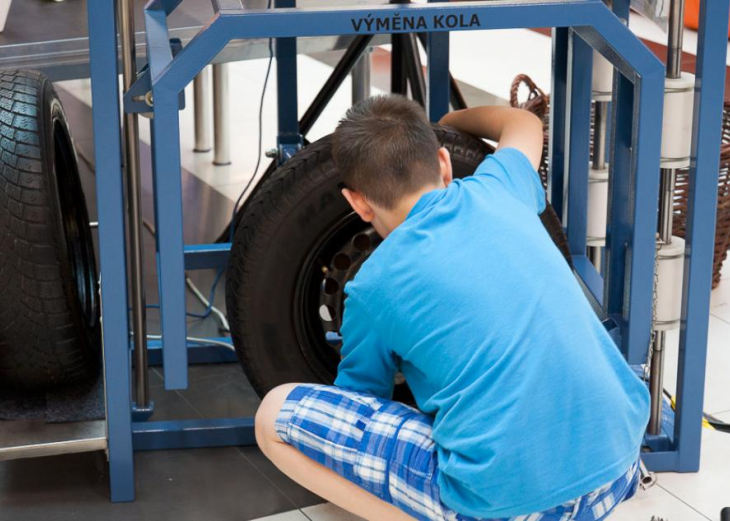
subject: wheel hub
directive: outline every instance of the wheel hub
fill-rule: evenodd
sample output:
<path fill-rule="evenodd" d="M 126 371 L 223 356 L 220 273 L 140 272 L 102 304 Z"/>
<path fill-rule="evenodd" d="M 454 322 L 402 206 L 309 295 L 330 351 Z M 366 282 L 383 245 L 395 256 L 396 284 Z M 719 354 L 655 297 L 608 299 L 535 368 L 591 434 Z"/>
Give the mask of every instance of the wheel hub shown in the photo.
<path fill-rule="evenodd" d="M 336 252 L 328 264 L 321 267 L 322 273 L 322 280 L 320 285 L 319 316 L 328 344 L 339 352 L 341 345 L 340 331 L 344 309 L 346 283 L 353 279 L 364 262 L 383 240 L 371 226 L 354 235 Z"/>

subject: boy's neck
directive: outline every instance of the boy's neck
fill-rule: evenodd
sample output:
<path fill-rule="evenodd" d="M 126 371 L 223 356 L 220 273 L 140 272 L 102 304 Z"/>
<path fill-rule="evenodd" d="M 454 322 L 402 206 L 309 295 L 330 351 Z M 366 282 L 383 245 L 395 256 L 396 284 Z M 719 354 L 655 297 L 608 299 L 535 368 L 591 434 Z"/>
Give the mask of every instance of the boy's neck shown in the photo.
<path fill-rule="evenodd" d="M 381 210 L 379 218 L 388 235 L 396 228 L 405 221 L 409 214 L 418 202 L 422 196 L 429 192 L 436 190 L 445 188 L 443 182 L 436 184 L 426 185 L 421 189 L 411 194 L 405 196 L 400 199 L 393 209 L 389 210 Z"/>

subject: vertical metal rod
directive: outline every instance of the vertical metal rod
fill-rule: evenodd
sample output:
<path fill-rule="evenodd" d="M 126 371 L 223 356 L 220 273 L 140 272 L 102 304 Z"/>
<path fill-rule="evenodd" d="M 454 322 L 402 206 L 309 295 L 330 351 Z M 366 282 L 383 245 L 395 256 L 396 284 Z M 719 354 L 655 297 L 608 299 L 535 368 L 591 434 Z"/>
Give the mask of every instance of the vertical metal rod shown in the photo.
<path fill-rule="evenodd" d="M 211 77 L 210 66 L 206 66 L 196 77 L 194 81 L 194 120 L 195 142 L 194 152 L 200 153 L 209 152 L 212 147 L 212 138 L 211 131 L 212 115 L 210 110 L 211 92 Z"/>
<path fill-rule="evenodd" d="M 607 149 L 606 144 L 607 124 L 609 115 L 608 112 L 608 101 L 596 101 L 594 105 L 594 133 L 593 146 L 592 165 L 595 170 L 603 170 L 606 166 L 606 155 Z"/>
<path fill-rule="evenodd" d="M 228 63 L 213 64 L 213 97 L 214 119 L 214 158 L 213 163 L 219 166 L 231 164 L 230 129 L 229 82 Z"/>
<path fill-rule="evenodd" d="M 684 0 L 671 0 L 669 16 L 669 24 L 667 54 L 667 77 L 673 79 L 679 78 L 681 74 L 684 21 Z"/>
<path fill-rule="evenodd" d="M 655 331 L 654 342 L 651 359 L 651 366 L 649 387 L 651 399 L 650 414 L 650 419 L 648 429 L 648 433 L 652 435 L 660 435 L 662 424 L 663 390 L 663 382 L 664 350 L 666 342 L 666 335 L 665 331 Z"/>
<path fill-rule="evenodd" d="M 146 336 L 146 306 L 144 288 L 142 229 L 142 219 L 140 206 L 141 190 L 139 159 L 139 134 L 137 113 L 126 113 L 123 120 L 124 134 L 125 166 L 127 177 L 127 199 L 129 227 L 130 253 L 131 300 L 134 341 L 135 379 L 135 392 L 136 408 L 146 409 L 150 406 L 149 389 L 147 341 Z M 123 81 L 124 91 L 128 91 L 136 79 L 136 72 L 134 6 L 132 0 L 118 0 L 118 11 L 122 55 Z"/>
<path fill-rule="evenodd" d="M 371 50 L 367 49 L 360 57 L 352 71 L 351 75 L 352 81 L 352 104 L 354 105 L 370 97 L 371 95 Z"/>
<path fill-rule="evenodd" d="M 666 340 L 666 335 L 664 331 L 656 331 L 651 359 L 650 383 L 651 403 L 651 411 L 648 432 L 653 435 L 661 434 L 663 395 L 664 351 Z M 684 0 L 671 0 L 669 16 L 669 30 L 667 48 L 666 77 L 670 79 L 680 78 L 681 73 L 684 19 Z M 671 244 L 672 240 L 674 188 L 676 173 L 674 169 L 661 169 L 661 185 L 659 197 L 659 237 L 664 244 Z"/>

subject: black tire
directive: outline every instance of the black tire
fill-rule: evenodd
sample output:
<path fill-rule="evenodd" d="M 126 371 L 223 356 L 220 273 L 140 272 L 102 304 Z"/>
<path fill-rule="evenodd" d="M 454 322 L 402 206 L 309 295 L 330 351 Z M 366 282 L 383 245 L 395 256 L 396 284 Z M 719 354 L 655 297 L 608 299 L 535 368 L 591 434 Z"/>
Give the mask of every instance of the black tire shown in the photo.
<path fill-rule="evenodd" d="M 227 275 L 226 302 L 233 341 L 244 371 L 255 390 L 261 395 L 280 384 L 290 382 L 312 382 L 333 383 L 339 358 L 337 346 L 325 340 L 326 334 L 339 330 L 344 300 L 342 289 L 379 241 L 374 232 L 357 218 L 339 192 L 340 177 L 331 156 L 331 137 L 327 136 L 308 146 L 291 159 L 262 184 L 247 203 L 233 242 Z M 472 136 L 444 127 L 434 127 L 440 141 L 450 151 L 455 177 L 469 176 L 493 148 Z M 566 244 L 565 236 L 555 213 L 543 216 L 556 243 Z M 396 399 L 408 400 L 408 392 L 404 385 L 396 385 Z"/>
<path fill-rule="evenodd" d="M 99 310 L 96 266 L 87 210 L 79 176 L 76 155 L 61 104 L 51 83 L 43 74 L 32 71 L 0 71 L 0 386 L 36 390 L 84 381 L 99 369 L 100 355 Z"/>

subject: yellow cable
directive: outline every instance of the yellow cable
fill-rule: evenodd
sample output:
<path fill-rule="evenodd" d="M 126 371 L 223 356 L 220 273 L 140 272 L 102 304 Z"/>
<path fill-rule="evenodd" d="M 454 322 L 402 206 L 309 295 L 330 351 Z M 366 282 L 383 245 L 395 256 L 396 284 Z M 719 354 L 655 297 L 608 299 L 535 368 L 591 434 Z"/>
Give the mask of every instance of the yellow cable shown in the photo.
<path fill-rule="evenodd" d="M 703 415 L 702 424 L 703 427 L 712 430 L 716 430 Z M 670 403 L 672 410 L 676 410 L 676 397 L 672 395 L 670 402 Z"/>

